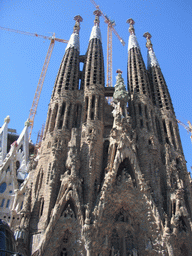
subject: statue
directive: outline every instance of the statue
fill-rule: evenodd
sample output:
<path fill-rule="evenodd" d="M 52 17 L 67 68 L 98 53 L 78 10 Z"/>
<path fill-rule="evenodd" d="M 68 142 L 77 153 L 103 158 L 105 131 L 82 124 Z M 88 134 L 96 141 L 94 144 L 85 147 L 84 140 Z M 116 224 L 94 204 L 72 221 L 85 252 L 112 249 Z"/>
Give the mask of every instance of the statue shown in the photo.
<path fill-rule="evenodd" d="M 63 214 L 64 218 L 74 218 L 75 217 L 74 214 L 73 210 L 71 208 L 69 203 L 66 209 Z"/>

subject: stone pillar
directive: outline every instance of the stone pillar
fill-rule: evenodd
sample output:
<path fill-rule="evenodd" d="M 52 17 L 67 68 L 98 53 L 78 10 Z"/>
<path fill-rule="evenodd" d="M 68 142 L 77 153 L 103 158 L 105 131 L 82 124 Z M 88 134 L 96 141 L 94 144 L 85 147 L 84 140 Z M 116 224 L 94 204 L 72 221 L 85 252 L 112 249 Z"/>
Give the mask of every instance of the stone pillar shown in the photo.
<path fill-rule="evenodd" d="M 95 106 L 94 115 L 94 119 L 98 119 L 99 115 L 98 117 L 99 110 L 99 106 L 98 105 L 99 101 L 99 97 L 97 94 L 95 97 Z"/>

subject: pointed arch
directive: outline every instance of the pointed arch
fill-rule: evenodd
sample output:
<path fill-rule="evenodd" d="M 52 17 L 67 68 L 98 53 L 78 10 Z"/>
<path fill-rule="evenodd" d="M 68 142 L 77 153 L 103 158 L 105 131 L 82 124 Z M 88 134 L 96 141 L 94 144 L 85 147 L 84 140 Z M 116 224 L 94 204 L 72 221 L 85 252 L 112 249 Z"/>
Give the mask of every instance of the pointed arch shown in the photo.
<path fill-rule="evenodd" d="M 66 203 L 64 207 L 62 213 L 61 211 L 61 216 L 65 217 L 66 218 L 76 218 L 76 208 L 74 203 L 72 199 L 70 198 Z"/>
<path fill-rule="evenodd" d="M 128 230 L 125 235 L 125 245 L 126 255 L 133 255 L 131 254 L 133 249 L 135 248 L 134 244 L 134 240 L 132 232 L 129 230 Z"/>
<path fill-rule="evenodd" d="M 127 174 L 131 176 L 132 180 L 134 186 L 137 187 L 135 176 L 133 169 L 133 167 L 129 159 L 130 158 L 125 158 L 121 164 L 120 164 L 118 169 L 116 178 L 120 177 L 120 175 L 121 177 L 123 173 L 125 175 Z"/>
<path fill-rule="evenodd" d="M 113 229 L 111 237 L 111 249 L 110 256 L 117 255 L 119 255 L 116 253 L 119 253 L 120 247 L 120 239 L 116 230 L 117 229 Z"/>

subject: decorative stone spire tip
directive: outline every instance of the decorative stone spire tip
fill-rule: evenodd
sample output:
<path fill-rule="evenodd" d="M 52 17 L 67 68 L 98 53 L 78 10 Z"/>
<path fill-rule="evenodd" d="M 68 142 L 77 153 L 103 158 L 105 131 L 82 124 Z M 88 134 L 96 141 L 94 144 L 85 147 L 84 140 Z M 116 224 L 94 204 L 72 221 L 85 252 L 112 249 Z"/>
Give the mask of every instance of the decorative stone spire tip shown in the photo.
<path fill-rule="evenodd" d="M 74 48 L 78 50 L 79 52 L 79 38 L 80 22 L 84 21 L 83 20 L 83 19 L 80 15 L 76 15 L 74 18 L 75 22 L 76 20 L 73 30 L 73 32 L 70 38 L 67 46 L 65 50 L 65 51 L 70 48 Z"/>
<path fill-rule="evenodd" d="M 131 18 L 127 20 L 127 23 L 131 24 L 130 25 L 129 30 L 130 34 L 135 34 L 135 30 L 133 25 L 135 24 L 134 20 Z"/>
<path fill-rule="evenodd" d="M 80 27 L 80 22 L 84 21 L 83 20 L 83 19 L 80 15 L 76 15 L 74 18 L 75 22 L 76 20 L 74 27 L 73 31 L 74 29 L 74 33 L 79 33 Z"/>
<path fill-rule="evenodd" d="M 94 26 L 93 26 L 89 41 L 92 39 L 96 38 L 100 40 L 101 42 L 101 33 L 99 25 L 100 21 L 99 20 L 99 16 L 101 16 L 101 12 L 100 10 L 96 10 L 92 13 L 95 15 Z"/>
<path fill-rule="evenodd" d="M 124 73 L 119 69 L 117 69 L 116 73 L 122 73 L 120 74 Z"/>
<path fill-rule="evenodd" d="M 8 115 L 4 120 L 5 123 L 9 123 L 10 121 L 10 116 Z"/>
<path fill-rule="evenodd" d="M 29 119 L 27 119 L 27 121 L 23 124 L 28 127 L 32 125 Z"/>
<path fill-rule="evenodd" d="M 153 49 L 153 46 L 150 39 L 151 39 L 152 36 L 151 35 L 149 32 L 145 32 L 147 33 L 144 33 L 143 37 L 145 37 L 147 41 L 146 44 L 146 48 L 147 46 L 148 50 Z"/>
<path fill-rule="evenodd" d="M 129 38 L 128 49 L 128 53 L 130 49 L 135 48 L 140 48 L 138 43 L 137 40 L 137 39 L 135 35 L 135 30 L 133 25 L 135 24 L 134 20 L 131 18 L 127 20 L 128 21 L 126 22 L 130 24 L 129 31 L 130 35 Z"/>
<path fill-rule="evenodd" d="M 155 54 L 153 50 L 153 46 L 151 42 L 151 37 L 152 37 L 150 33 L 149 32 L 145 32 L 147 33 L 144 33 L 143 37 L 145 37 L 147 41 L 146 44 L 146 46 L 148 50 L 148 68 L 155 66 L 158 66 L 159 68 L 159 64 L 158 62 Z"/>
<path fill-rule="evenodd" d="M 95 16 L 94 24 L 99 26 L 100 20 L 99 21 L 99 16 L 101 16 L 101 11 L 99 10 L 95 10 L 93 13 Z"/>

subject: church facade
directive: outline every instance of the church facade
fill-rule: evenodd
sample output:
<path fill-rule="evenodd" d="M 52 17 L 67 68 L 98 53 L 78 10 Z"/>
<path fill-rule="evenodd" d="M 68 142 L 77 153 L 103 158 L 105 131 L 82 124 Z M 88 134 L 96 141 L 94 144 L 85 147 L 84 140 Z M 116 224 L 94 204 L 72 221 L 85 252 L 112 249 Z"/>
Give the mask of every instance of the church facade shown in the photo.
<path fill-rule="evenodd" d="M 18 235 L 17 240 L 18 251 L 24 255 L 61 256 L 76 255 L 99 256 L 132 255 L 136 256 L 153 255 L 172 255 L 176 256 L 191 255 L 192 200 L 191 177 L 187 171 L 176 118 L 167 86 L 154 52 L 149 32 L 144 34 L 147 41 L 146 46 L 148 50 L 148 65 L 146 69 L 135 32 L 133 19 L 129 19 L 128 66 L 128 85 L 126 90 L 121 70 L 117 70 L 117 79 L 115 88 L 105 88 L 104 63 L 99 22 L 100 11 L 94 11 L 95 18 L 88 45 L 86 55 L 80 55 L 79 48 L 79 36 L 81 16 L 75 16 L 76 22 L 57 75 L 49 105 L 43 140 L 37 160 L 31 161 L 29 173 L 32 178 L 28 179 L 23 206 L 21 212 L 21 222 L 15 229 Z M 105 97 L 113 96 L 113 100 L 110 105 Z M 83 65 L 83 71 L 78 70 L 81 61 Z M 79 87 L 79 79 L 82 81 Z"/>

